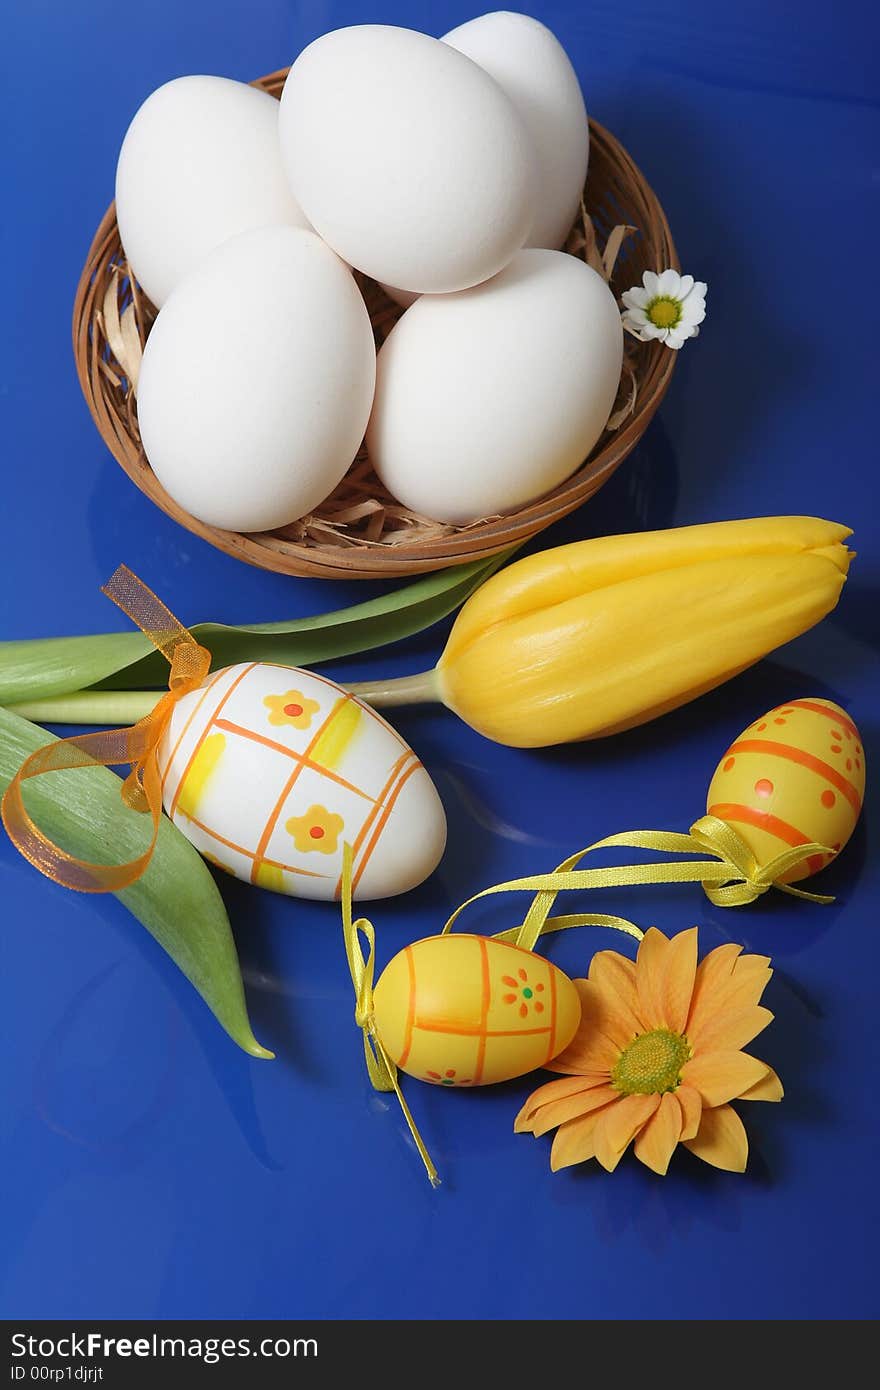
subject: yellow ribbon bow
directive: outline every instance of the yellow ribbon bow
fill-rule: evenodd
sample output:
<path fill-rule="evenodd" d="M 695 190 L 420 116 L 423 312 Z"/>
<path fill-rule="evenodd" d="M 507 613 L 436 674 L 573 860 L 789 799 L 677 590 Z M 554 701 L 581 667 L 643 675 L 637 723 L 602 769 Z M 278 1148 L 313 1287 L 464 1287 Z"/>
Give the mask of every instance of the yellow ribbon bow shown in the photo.
<path fill-rule="evenodd" d="M 131 727 L 78 735 L 45 745 L 27 758 L 7 788 L 0 807 L 3 823 L 15 847 L 43 874 L 64 886 L 86 892 L 115 892 L 131 884 L 145 872 L 155 847 L 162 815 L 162 795 L 157 752 L 178 699 L 201 686 L 210 669 L 211 656 L 147 586 L 123 564 L 101 590 L 131 618 L 170 663 L 169 688 L 150 713 Z M 121 787 L 122 802 L 134 811 L 151 813 L 152 837 L 143 854 L 119 865 L 94 864 L 74 857 L 42 832 L 24 807 L 22 785 L 32 777 L 75 768 L 127 765 L 131 768 Z"/>

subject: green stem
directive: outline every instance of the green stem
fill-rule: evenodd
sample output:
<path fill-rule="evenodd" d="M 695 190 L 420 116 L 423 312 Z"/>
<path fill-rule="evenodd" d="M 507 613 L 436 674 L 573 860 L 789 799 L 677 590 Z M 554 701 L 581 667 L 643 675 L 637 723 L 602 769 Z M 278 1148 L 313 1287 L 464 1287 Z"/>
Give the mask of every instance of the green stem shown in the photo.
<path fill-rule="evenodd" d="M 132 725 L 151 712 L 163 692 L 153 690 L 121 691 L 97 691 L 85 690 L 7 706 L 12 712 L 35 723 L 107 726 Z M 366 702 L 378 707 L 440 701 L 436 669 L 410 676 L 350 684 L 346 688 Z"/>
<path fill-rule="evenodd" d="M 439 687 L 437 670 L 435 669 L 409 676 L 362 682 L 349 684 L 346 688 L 353 694 L 373 706 L 382 707 L 420 703 L 438 702 L 441 698 Z"/>
<path fill-rule="evenodd" d="M 7 706 L 16 714 L 35 723 L 110 726 L 132 725 L 150 713 L 162 695 L 162 691 L 91 691 L 87 690 Z"/>

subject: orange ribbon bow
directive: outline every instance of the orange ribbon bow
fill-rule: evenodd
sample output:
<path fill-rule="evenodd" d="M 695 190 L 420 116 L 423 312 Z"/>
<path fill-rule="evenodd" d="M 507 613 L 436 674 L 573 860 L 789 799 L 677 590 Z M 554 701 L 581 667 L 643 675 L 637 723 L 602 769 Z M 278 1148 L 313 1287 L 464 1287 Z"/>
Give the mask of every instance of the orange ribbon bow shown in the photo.
<path fill-rule="evenodd" d="M 3 823 L 15 847 L 41 873 L 63 885 L 83 892 L 116 892 L 128 886 L 144 874 L 155 848 L 162 812 L 162 792 L 157 753 L 178 699 L 201 686 L 210 669 L 211 656 L 147 586 L 124 565 L 119 567 L 102 590 L 144 633 L 170 663 L 169 688 L 150 713 L 131 727 L 90 733 L 52 742 L 29 755 L 8 787 L 0 805 Z M 131 809 L 152 814 L 152 837 L 145 852 L 119 865 L 94 864 L 71 855 L 41 832 L 23 805 L 22 785 L 29 778 L 79 767 L 131 765 L 121 789 L 122 801 Z"/>

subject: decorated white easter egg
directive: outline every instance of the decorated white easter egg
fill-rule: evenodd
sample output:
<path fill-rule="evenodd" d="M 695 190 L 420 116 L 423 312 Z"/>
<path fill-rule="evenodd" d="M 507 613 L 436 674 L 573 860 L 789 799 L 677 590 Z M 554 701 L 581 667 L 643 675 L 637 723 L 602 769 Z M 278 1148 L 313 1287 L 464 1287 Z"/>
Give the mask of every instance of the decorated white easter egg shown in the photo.
<path fill-rule="evenodd" d="M 365 899 L 393 896 L 417 886 L 434 870 L 445 848 L 446 822 L 439 796 L 423 765 L 400 735 L 376 712 L 327 679 L 302 669 L 255 662 L 224 668 L 211 674 L 201 688 L 179 700 L 159 752 L 164 808 L 173 822 L 208 860 L 241 879 L 294 896 L 331 900 L 339 897 L 344 843 L 352 845 L 354 898 Z"/>
<path fill-rule="evenodd" d="M 199 75 L 177 78 L 156 89 L 139 108 L 128 129 L 119 156 L 116 178 L 116 213 L 122 243 L 135 276 L 154 303 L 160 308 L 176 284 L 214 248 L 237 233 L 275 223 L 307 227 L 308 222 L 292 194 L 283 171 L 277 131 L 278 103 L 273 97 L 247 84 L 220 77 Z"/>

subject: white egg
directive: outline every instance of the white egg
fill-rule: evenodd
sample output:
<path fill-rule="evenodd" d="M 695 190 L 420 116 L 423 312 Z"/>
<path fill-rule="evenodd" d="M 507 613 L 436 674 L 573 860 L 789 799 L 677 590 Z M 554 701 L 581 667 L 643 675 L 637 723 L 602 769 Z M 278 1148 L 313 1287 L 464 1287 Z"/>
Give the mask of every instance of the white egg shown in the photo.
<path fill-rule="evenodd" d="M 327 497 L 344 475 L 361 444 L 372 401 L 375 378 L 375 347 L 369 316 L 353 278 L 332 251 L 310 230 L 276 226 L 244 233 L 219 246 L 176 288 L 159 314 L 146 343 L 138 386 L 138 419 L 145 453 L 160 483 L 181 508 L 203 522 L 238 532 L 279 528 L 305 514 Z"/>
<path fill-rule="evenodd" d="M 240 82 L 214 76 L 190 76 L 172 80 L 152 93 L 133 118 L 120 150 L 116 178 L 116 214 L 122 243 L 137 280 L 155 305 L 161 306 L 175 285 L 215 247 L 239 232 L 276 222 L 305 227 L 309 224 L 291 192 L 282 168 L 277 130 L 278 102 L 266 93 Z"/>
<path fill-rule="evenodd" d="M 504 11 L 490 13 L 469 21 L 444 35 L 442 41 L 471 58 L 497 82 L 514 106 L 532 138 L 537 155 L 538 178 L 534 196 L 534 215 L 526 245 L 557 249 L 565 242 L 579 208 L 588 167 L 589 131 L 586 111 L 578 79 L 564 50 L 549 28 L 527 15 Z"/>
<path fill-rule="evenodd" d="M 459 524 L 515 509 L 553 489 L 577 469 L 599 439 L 618 391 L 622 361 L 622 330 L 619 309 L 603 278 L 577 258 L 559 251 L 527 249 L 489 282 L 453 295 L 423 295 L 399 319 L 379 352 L 375 403 L 367 433 L 367 447 L 375 469 L 392 494 L 411 509 L 436 520 Z"/>
<path fill-rule="evenodd" d="M 412 30 L 367 24 L 338 30 L 311 43 L 293 64 L 282 95 L 279 131 L 283 158 L 294 193 L 316 230 L 348 263 L 378 280 L 415 293 L 452 291 L 478 283 L 498 271 L 525 242 L 532 216 L 535 163 L 531 141 L 509 99 L 483 70 L 449 46 Z"/>
<path fill-rule="evenodd" d="M 410 747 L 382 717 L 329 680 L 304 670 L 264 663 L 230 666 L 210 675 L 201 689 L 179 699 L 158 754 L 164 807 L 173 822 L 205 857 L 243 880 L 298 897 L 331 900 L 338 897 L 344 844 L 353 846 L 353 896 L 363 900 L 407 892 L 433 872 L 445 849 L 446 819 L 434 784 Z"/>

